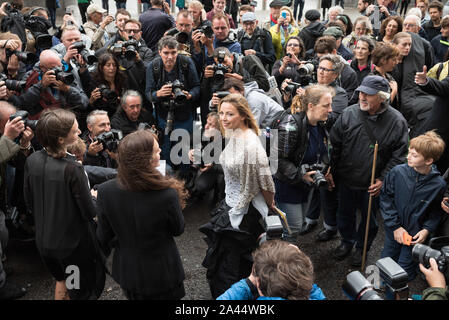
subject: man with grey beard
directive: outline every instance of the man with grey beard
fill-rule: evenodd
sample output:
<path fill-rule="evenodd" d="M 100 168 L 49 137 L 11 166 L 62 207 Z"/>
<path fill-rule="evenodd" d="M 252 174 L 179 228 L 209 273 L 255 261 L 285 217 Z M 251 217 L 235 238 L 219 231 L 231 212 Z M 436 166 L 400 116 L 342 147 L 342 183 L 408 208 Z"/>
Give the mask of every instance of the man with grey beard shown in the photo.
<path fill-rule="evenodd" d="M 342 238 L 342 243 L 335 249 L 334 256 L 337 260 L 342 260 L 350 254 L 354 245 L 356 249 L 351 257 L 351 265 L 357 267 L 361 265 L 369 198 L 373 197 L 372 207 L 368 237 L 367 249 L 368 251 L 378 231 L 376 216 L 378 205 L 378 196 L 381 190 L 384 178 L 390 169 L 399 164 L 405 163 L 408 147 L 408 133 L 407 122 L 400 113 L 389 105 L 389 84 L 387 80 L 379 76 L 366 76 L 357 90 L 359 94 L 359 103 L 346 108 L 332 127 L 330 138 L 333 149 L 331 155 L 331 180 L 337 181 L 339 202 L 337 217 L 337 226 Z M 375 180 L 371 185 L 371 178 L 374 150 L 377 141 L 378 147 Z M 357 209 L 361 212 L 361 221 L 356 229 Z"/>

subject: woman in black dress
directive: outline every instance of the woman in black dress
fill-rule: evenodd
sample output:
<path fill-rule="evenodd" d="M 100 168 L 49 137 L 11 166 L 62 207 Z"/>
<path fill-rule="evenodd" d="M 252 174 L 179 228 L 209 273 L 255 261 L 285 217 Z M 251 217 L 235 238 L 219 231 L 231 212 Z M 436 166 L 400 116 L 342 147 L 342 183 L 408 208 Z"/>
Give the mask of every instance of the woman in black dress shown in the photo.
<path fill-rule="evenodd" d="M 56 280 L 55 299 L 98 299 L 104 287 L 105 276 L 104 269 L 93 229 L 94 218 L 97 213 L 91 196 L 86 174 L 81 164 L 77 162 L 75 157 L 67 152 L 67 147 L 76 142 L 80 133 L 75 115 L 71 112 L 63 109 L 46 110 L 41 116 L 37 125 L 36 134 L 38 141 L 44 148 L 28 157 L 25 165 L 24 194 L 29 209 L 33 211 L 36 230 L 36 244 L 39 252 L 47 268 Z"/>
<path fill-rule="evenodd" d="M 184 230 L 184 220 L 182 212 L 187 194 L 182 183 L 174 178 L 164 177 L 158 170 L 161 149 L 156 138 L 150 130 L 139 130 L 128 135 L 120 142 L 118 150 L 118 177 L 99 186 L 97 204 L 99 212 L 97 235 L 106 254 L 110 253 L 111 248 L 115 247 L 112 271 L 112 276 L 130 300 L 160 300 L 177 300 L 182 298 L 185 294 L 183 282 L 185 277 L 184 270 L 174 238 L 182 234 Z"/>

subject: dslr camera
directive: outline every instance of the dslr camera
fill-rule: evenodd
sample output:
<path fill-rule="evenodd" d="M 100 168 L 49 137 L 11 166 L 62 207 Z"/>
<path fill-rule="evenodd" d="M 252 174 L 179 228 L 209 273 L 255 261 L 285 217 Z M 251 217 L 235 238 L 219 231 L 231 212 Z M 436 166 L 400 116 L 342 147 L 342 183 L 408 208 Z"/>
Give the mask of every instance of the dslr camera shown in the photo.
<path fill-rule="evenodd" d="M 415 244 L 412 250 L 412 256 L 414 260 L 422 264 L 427 268 L 431 267 L 430 266 L 430 258 L 434 258 L 437 263 L 439 271 L 445 275 L 446 281 L 449 281 L 449 245 L 448 241 L 449 237 L 442 237 L 438 238 L 433 238 L 430 243 L 433 246 L 441 240 L 440 242 L 445 242 L 443 246 L 437 245 L 438 247 L 442 247 L 438 250 L 432 248 L 432 247 L 422 244 Z"/>
<path fill-rule="evenodd" d="M 313 176 L 313 182 L 312 186 L 318 189 L 318 188 L 323 187 L 327 185 L 327 182 L 324 176 L 323 172 L 325 168 L 326 167 L 322 164 L 314 163 L 316 164 L 308 165 L 310 164 L 305 164 L 301 165 L 300 171 L 302 176 L 303 176 L 308 172 L 312 171 L 316 171 L 316 172 Z"/>
<path fill-rule="evenodd" d="M 202 33 L 208 38 L 210 39 L 211 38 L 214 36 L 214 33 L 212 28 L 210 24 L 211 23 L 204 23 L 198 30 Z"/>
<path fill-rule="evenodd" d="M 103 84 L 102 84 L 97 88 L 99 88 L 101 95 L 101 97 L 105 99 L 109 104 L 113 104 L 117 103 L 118 97 L 115 91 L 111 90 L 107 85 Z"/>
<path fill-rule="evenodd" d="M 56 67 L 52 69 L 50 69 L 54 71 L 56 78 L 56 80 L 61 81 L 65 84 L 67 85 L 71 85 L 74 81 L 75 79 L 73 74 L 69 72 L 64 72 L 62 68 L 63 67 Z"/>
<path fill-rule="evenodd" d="M 379 269 L 380 277 L 385 285 L 386 298 L 390 300 L 407 300 L 409 291 L 408 284 L 408 275 L 405 270 L 401 267 L 390 257 L 386 257 L 378 260 L 376 263 L 377 268 Z M 374 289 L 374 286 L 358 271 L 353 271 L 347 275 L 346 281 L 343 285 L 342 288 L 345 294 L 352 300 L 383 300 Z"/>
<path fill-rule="evenodd" d="M 34 37 L 36 42 L 35 47 L 42 50 L 49 49 L 53 46 L 52 39 L 52 35 L 48 34 L 48 30 L 52 27 L 49 20 L 39 16 L 25 16 L 25 27 L 30 30 Z"/>
<path fill-rule="evenodd" d="M 217 56 L 218 63 L 213 65 L 214 74 L 213 78 L 214 82 L 219 83 L 223 83 L 225 78 L 224 74 L 228 72 L 228 68 L 227 66 L 223 64 L 226 55 L 225 51 L 219 51 L 218 54 L 218 58 Z"/>
<path fill-rule="evenodd" d="M 229 95 L 231 93 L 228 91 L 218 91 L 213 94 L 216 94 L 219 99 L 222 99 Z M 210 103 L 209 109 L 210 111 L 217 112 L 217 105 L 211 104 Z"/>
<path fill-rule="evenodd" d="M 71 45 L 72 48 L 77 50 L 80 55 L 81 55 L 88 65 L 91 65 L 98 61 L 96 56 L 92 54 L 90 54 L 88 50 L 87 50 L 83 41 L 79 41 L 74 43 Z"/>
<path fill-rule="evenodd" d="M 12 80 L 8 79 L 7 75 L 3 74 L 0 74 L 0 82 L 3 81 L 5 82 L 5 86 L 6 86 L 8 90 L 20 92 L 24 89 L 26 85 L 26 81 L 14 80 Z"/>
<path fill-rule="evenodd" d="M 285 87 L 283 91 L 287 94 L 295 96 L 296 94 L 297 89 L 302 87 L 302 84 L 300 83 L 293 82 L 289 82 L 287 86 Z"/>
<path fill-rule="evenodd" d="M 10 116 L 10 121 L 14 120 L 15 118 L 20 117 L 23 122 L 24 120 L 25 128 L 30 127 L 34 132 L 36 129 L 36 125 L 37 127 L 38 120 L 32 120 L 28 119 L 28 117 L 29 115 L 27 111 L 21 110 L 20 110 Z"/>
<path fill-rule="evenodd" d="M 15 56 L 19 59 L 18 60 L 28 65 L 30 64 L 34 64 L 37 60 L 37 56 L 34 54 L 30 52 L 24 52 L 16 50 L 6 49 L 6 55 L 7 61 L 13 55 L 17 55 Z"/>
<path fill-rule="evenodd" d="M 128 41 L 122 43 L 122 47 L 126 48 L 125 49 L 125 54 L 124 52 L 125 57 L 127 60 L 131 60 L 135 59 L 139 45 L 138 41 L 136 40 L 131 36 L 130 36 Z"/>
<path fill-rule="evenodd" d="M 101 134 L 96 137 L 95 141 L 99 141 L 103 146 L 104 151 L 105 150 L 109 150 L 111 152 L 116 152 L 118 147 L 119 142 L 123 137 L 122 131 L 114 129 L 111 129 L 111 131 L 101 133 Z"/>
<path fill-rule="evenodd" d="M 174 95 L 174 102 L 177 104 L 184 104 L 187 100 L 187 96 L 182 92 L 183 86 L 183 84 L 178 80 L 173 81 L 175 82 L 168 82 L 167 85 L 171 85 L 172 87 L 172 91 Z"/>

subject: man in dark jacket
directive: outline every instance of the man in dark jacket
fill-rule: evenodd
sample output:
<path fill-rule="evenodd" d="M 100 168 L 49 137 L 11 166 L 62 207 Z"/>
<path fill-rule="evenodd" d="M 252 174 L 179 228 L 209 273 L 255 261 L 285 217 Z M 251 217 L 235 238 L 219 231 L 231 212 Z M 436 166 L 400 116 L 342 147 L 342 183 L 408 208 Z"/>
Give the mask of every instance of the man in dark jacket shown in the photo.
<path fill-rule="evenodd" d="M 435 37 L 440 34 L 443 10 L 443 4 L 438 1 L 434 1 L 429 4 L 429 6 L 428 10 L 431 20 L 424 22 L 421 26 L 421 27 L 425 32 L 427 36 L 427 40 L 430 42 Z"/>
<path fill-rule="evenodd" d="M 431 46 L 433 47 L 435 54 L 435 61 L 436 63 L 445 61 L 444 60 L 444 58 L 449 49 L 449 17 L 444 17 L 441 23 L 441 27 L 440 34 L 431 39 Z"/>
<path fill-rule="evenodd" d="M 408 135 L 407 124 L 402 115 L 388 104 L 389 98 L 389 84 L 387 80 L 379 76 L 367 76 L 357 90 L 359 94 L 359 104 L 348 107 L 340 116 L 332 128 L 330 137 L 333 148 L 331 155 L 331 172 L 338 180 L 339 206 L 337 218 L 338 229 L 342 237 L 342 242 L 333 254 L 336 259 L 341 260 L 350 254 L 355 244 L 356 250 L 351 258 L 351 265 L 360 267 L 362 260 L 362 251 L 364 243 L 368 204 L 369 198 L 374 196 L 368 235 L 367 249 L 369 249 L 378 231 L 376 219 L 377 200 L 383 183 L 383 179 L 391 168 L 404 162 L 408 147 Z M 372 162 L 376 141 L 379 146 L 376 168 L 375 182 L 371 186 L 370 181 L 372 167 Z M 356 209 L 361 211 L 361 222 L 356 230 Z"/>
<path fill-rule="evenodd" d="M 320 11 L 313 9 L 306 11 L 305 15 L 306 23 L 307 25 L 303 28 L 299 34 L 299 37 L 303 40 L 305 49 L 306 51 L 314 48 L 315 43 L 318 38 L 322 36 L 325 29 L 326 29 L 324 25 L 319 21 L 320 17 Z"/>
<path fill-rule="evenodd" d="M 105 132 L 109 132 L 111 129 L 111 124 L 107 112 L 103 110 L 93 110 L 87 117 L 87 131 L 81 136 L 86 145 L 86 152 L 84 155 L 83 164 L 86 165 L 113 168 L 117 168 L 116 155 L 109 150 L 104 150 L 104 146 L 101 142 L 96 140 L 99 135 Z"/>
<path fill-rule="evenodd" d="M 169 13 L 169 8 L 164 0 L 151 0 L 151 8 L 140 15 L 139 20 L 142 24 L 143 38 L 148 46 L 152 51 L 157 50 L 157 43 L 163 36 L 166 31 L 176 26 L 173 17 Z"/>
<path fill-rule="evenodd" d="M 271 34 L 264 29 L 258 27 L 258 21 L 255 14 L 252 12 L 246 12 L 242 17 L 243 30 L 240 30 L 237 35 L 238 40 L 241 46 L 241 51 L 245 56 L 250 55 L 254 55 L 258 57 L 266 68 L 270 70 L 276 59 L 274 48 L 273 46 Z"/>
<path fill-rule="evenodd" d="M 143 123 L 151 127 L 151 126 L 155 125 L 155 121 L 152 115 L 148 110 L 142 109 L 142 98 L 139 93 L 133 90 L 127 90 L 122 97 L 120 107 L 116 114 L 112 117 L 111 124 L 113 129 L 121 130 L 124 136 L 137 130 L 139 126 L 139 124 Z"/>
<path fill-rule="evenodd" d="M 353 54 L 342 42 L 344 35 L 343 31 L 338 27 L 329 27 L 323 32 L 323 36 L 331 36 L 335 38 L 336 39 L 337 51 L 346 61 L 350 60 L 353 58 Z"/>

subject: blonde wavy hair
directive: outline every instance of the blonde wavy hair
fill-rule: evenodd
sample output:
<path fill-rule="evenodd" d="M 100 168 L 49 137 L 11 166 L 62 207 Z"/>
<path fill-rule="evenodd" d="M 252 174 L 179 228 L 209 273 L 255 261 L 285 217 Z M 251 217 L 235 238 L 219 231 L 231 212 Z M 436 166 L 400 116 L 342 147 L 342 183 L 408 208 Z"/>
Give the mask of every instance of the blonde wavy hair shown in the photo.
<path fill-rule="evenodd" d="M 313 105 L 318 105 L 321 98 L 324 94 L 329 93 L 332 95 L 332 99 L 335 95 L 335 91 L 331 86 L 317 84 L 307 86 L 303 95 L 297 95 L 293 98 L 291 106 L 291 112 L 294 113 L 303 112 L 307 112 L 309 103 Z"/>

